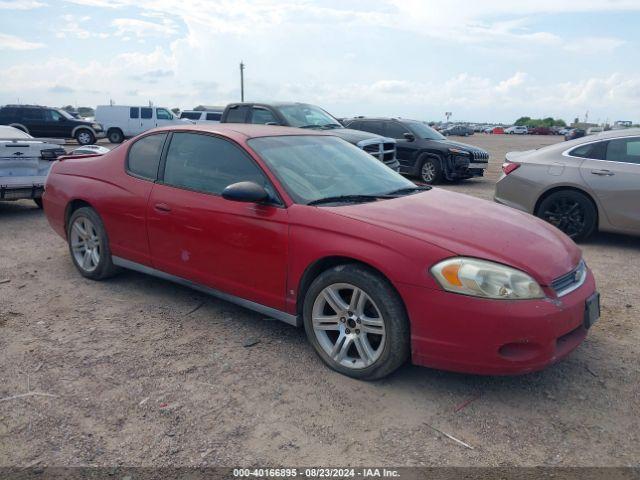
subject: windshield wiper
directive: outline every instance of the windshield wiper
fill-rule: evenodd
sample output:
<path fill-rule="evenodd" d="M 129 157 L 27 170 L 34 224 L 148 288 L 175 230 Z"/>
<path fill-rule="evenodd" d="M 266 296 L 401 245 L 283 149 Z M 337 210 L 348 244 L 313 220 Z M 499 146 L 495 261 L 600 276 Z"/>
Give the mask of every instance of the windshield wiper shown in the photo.
<path fill-rule="evenodd" d="M 388 195 L 375 195 L 356 194 L 352 195 L 348 195 L 332 196 L 318 199 L 308 202 L 307 205 L 317 205 L 325 203 L 355 202 L 359 202 L 374 201 L 380 199 L 396 198 L 394 196 Z"/>
<path fill-rule="evenodd" d="M 297 128 L 310 129 L 326 129 L 343 128 L 343 126 L 339 124 L 331 123 L 322 125 L 314 124 L 304 125 Z"/>
<path fill-rule="evenodd" d="M 420 191 L 427 191 L 431 189 L 433 187 L 427 186 L 416 186 L 412 187 L 407 187 L 391 191 L 385 194 L 385 195 L 390 196 L 407 195 L 406 194 L 416 193 Z"/>

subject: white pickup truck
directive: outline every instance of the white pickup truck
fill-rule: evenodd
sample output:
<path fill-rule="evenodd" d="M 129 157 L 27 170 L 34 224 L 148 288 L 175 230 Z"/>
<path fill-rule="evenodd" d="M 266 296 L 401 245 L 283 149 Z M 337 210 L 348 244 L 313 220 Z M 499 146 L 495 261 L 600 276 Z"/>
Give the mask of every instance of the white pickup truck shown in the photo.
<path fill-rule="evenodd" d="M 37 139 L 18 129 L 8 126 L 0 126 L 0 201 L 10 201 L 22 199 L 32 199 L 41 209 L 42 205 L 41 198 L 46 178 L 52 163 L 60 156 L 66 153 L 61 144 L 64 140 Z"/>

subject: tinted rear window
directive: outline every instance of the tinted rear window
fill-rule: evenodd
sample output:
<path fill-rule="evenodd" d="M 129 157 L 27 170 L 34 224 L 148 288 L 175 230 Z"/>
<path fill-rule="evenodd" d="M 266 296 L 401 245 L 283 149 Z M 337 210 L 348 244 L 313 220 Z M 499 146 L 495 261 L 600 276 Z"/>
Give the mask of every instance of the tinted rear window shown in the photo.
<path fill-rule="evenodd" d="M 584 158 L 597 159 L 601 160 L 605 158 L 607 142 L 603 141 L 579 146 L 570 151 L 569 155 L 576 157 Z"/>
<path fill-rule="evenodd" d="M 135 175 L 151 180 L 156 180 L 157 177 L 158 167 L 166 135 L 165 132 L 161 134 L 155 134 L 146 136 L 135 142 L 131 147 L 128 154 L 127 165 L 129 171 Z"/>
<path fill-rule="evenodd" d="M 248 108 L 247 106 L 237 106 L 229 108 L 226 118 L 226 123 L 245 123 L 247 114 Z"/>
<path fill-rule="evenodd" d="M 146 108 L 141 108 L 141 118 L 144 119 L 151 119 L 152 117 L 152 108 L 150 108 L 144 107 Z"/>
<path fill-rule="evenodd" d="M 220 113 L 207 113 L 206 116 L 206 120 L 215 121 L 220 121 L 221 119 L 222 114 Z"/>
<path fill-rule="evenodd" d="M 185 119 L 184 118 L 192 120 L 199 120 L 201 116 L 201 112 L 182 112 L 180 116 L 181 119 Z"/>

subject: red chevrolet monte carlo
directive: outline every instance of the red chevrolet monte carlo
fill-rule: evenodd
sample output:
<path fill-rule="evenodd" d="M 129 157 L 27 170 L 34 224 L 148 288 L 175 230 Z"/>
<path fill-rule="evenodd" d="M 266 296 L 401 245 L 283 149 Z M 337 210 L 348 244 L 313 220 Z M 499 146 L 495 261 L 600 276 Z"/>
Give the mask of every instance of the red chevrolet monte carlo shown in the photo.
<path fill-rule="evenodd" d="M 176 126 L 146 132 L 102 156 L 67 157 L 54 164 L 46 183 L 44 206 L 49 223 L 68 242 L 72 260 L 81 274 L 95 280 L 105 279 L 123 267 L 175 281 L 295 325 L 304 325 L 308 338 L 324 362 L 337 371 L 356 378 L 373 379 L 384 377 L 410 358 L 414 364 L 455 371 L 486 374 L 517 374 L 541 369 L 563 357 L 579 345 L 600 312 L 594 279 L 575 244 L 559 230 L 536 218 L 504 206 L 435 188 L 417 187 L 362 150 L 327 133 L 277 127 L 233 124 L 209 126 Z"/>

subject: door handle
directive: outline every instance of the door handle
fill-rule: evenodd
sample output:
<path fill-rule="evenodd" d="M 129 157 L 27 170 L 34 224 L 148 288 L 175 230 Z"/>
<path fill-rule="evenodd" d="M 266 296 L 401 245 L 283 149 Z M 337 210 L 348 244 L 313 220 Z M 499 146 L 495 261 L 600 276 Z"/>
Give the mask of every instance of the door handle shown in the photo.
<path fill-rule="evenodd" d="M 592 170 L 591 173 L 595 175 L 604 176 L 611 176 L 615 175 L 615 173 L 609 170 L 603 169 L 601 170 Z"/>
<path fill-rule="evenodd" d="M 154 209 L 160 212 L 166 213 L 171 212 L 171 210 L 170 206 L 164 203 L 157 203 L 154 205 Z"/>

